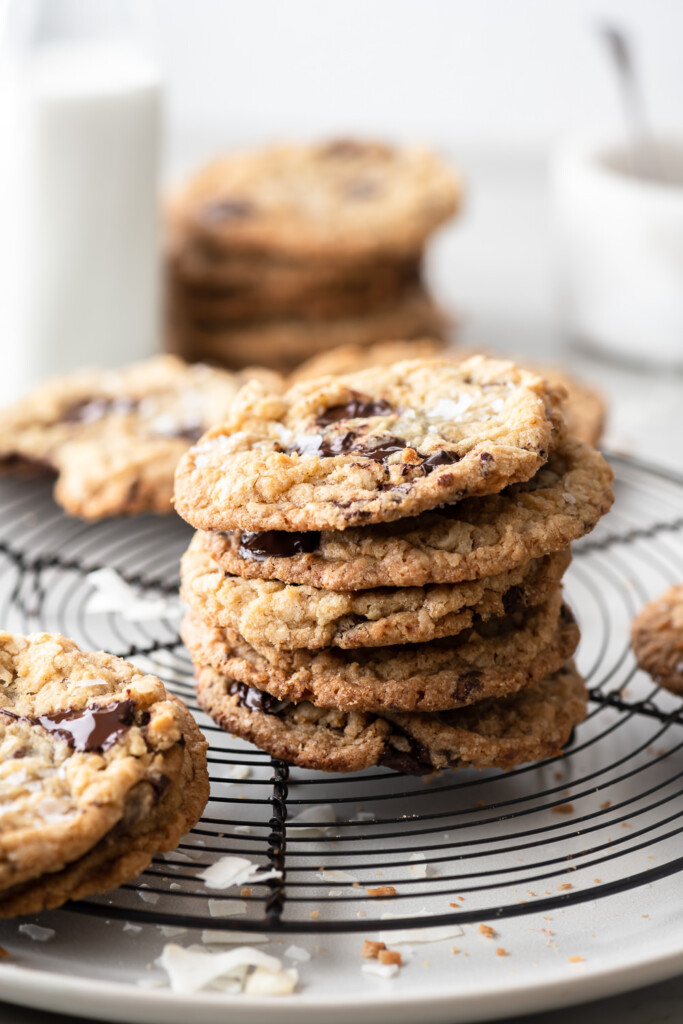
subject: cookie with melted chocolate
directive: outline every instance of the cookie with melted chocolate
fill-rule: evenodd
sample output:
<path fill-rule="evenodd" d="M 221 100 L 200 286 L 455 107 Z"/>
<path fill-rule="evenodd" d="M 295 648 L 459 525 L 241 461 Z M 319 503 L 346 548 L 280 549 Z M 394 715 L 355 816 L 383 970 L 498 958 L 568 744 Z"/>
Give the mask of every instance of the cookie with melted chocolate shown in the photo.
<path fill-rule="evenodd" d="M 345 530 L 354 526 L 394 521 L 469 496 L 493 494 L 514 483 L 529 479 L 543 466 L 562 426 L 557 406 L 560 398 L 541 378 L 503 362 L 474 357 L 458 365 L 445 360 L 410 360 L 387 368 L 299 384 L 278 397 L 254 383 L 243 390 L 226 423 L 212 431 L 180 461 L 176 475 L 175 502 L 178 512 L 199 530 Z"/>
<path fill-rule="evenodd" d="M 571 559 L 568 549 L 492 577 L 456 584 L 436 584 L 423 587 L 387 588 L 359 591 L 327 590 L 306 585 L 285 584 L 275 580 L 251 580 L 226 573 L 211 556 L 205 534 L 197 533 L 181 561 L 181 597 L 200 618 L 214 625 L 231 628 L 253 645 L 270 645 L 280 650 L 375 647 L 432 640 L 463 631 L 479 619 L 483 620 L 540 605 L 557 591 Z"/>
<path fill-rule="evenodd" d="M 0 632 L 0 917 L 31 913 L 113 887 L 138 875 L 157 853 L 171 849 L 197 821 L 208 798 L 206 744 L 186 707 L 164 689 L 161 681 L 104 652 L 85 653 L 64 636 L 42 633 L 20 636 Z"/>
<path fill-rule="evenodd" d="M 573 727 L 585 718 L 588 694 L 584 682 L 570 661 L 553 674 L 513 696 L 447 712 L 427 714 L 327 710 L 306 702 L 282 702 L 262 708 L 249 701 L 250 688 L 242 684 L 236 689 L 232 680 L 212 667 L 199 667 L 196 674 L 196 688 L 200 704 L 224 730 L 251 742 L 272 755 L 303 768 L 326 771 L 349 772 L 380 765 L 412 776 L 471 767 L 509 769 L 520 763 L 537 761 L 558 755 L 569 740 Z"/>
<path fill-rule="evenodd" d="M 251 378 L 251 373 L 233 374 L 200 365 L 189 366 L 172 356 L 162 356 L 118 370 L 82 371 L 41 384 L 34 392 L 0 413 L 0 472 L 15 473 L 32 466 L 56 475 L 55 498 L 71 514 L 87 519 L 144 512 L 170 513 L 174 470 L 179 458 L 212 424 L 225 418 L 240 387 Z M 274 373 L 253 371 L 272 388 L 279 388 L 279 378 Z"/>
<path fill-rule="evenodd" d="M 288 583 L 335 590 L 362 590 L 380 587 L 414 587 L 438 584 L 454 584 L 510 571 L 532 560 L 560 550 L 590 531 L 613 504 L 612 470 L 600 453 L 574 438 L 563 438 L 551 452 L 548 461 L 530 481 L 509 487 L 495 495 L 471 498 L 395 522 L 330 531 L 284 532 L 207 531 L 203 535 L 205 548 L 224 571 L 250 579 L 275 579 Z"/>

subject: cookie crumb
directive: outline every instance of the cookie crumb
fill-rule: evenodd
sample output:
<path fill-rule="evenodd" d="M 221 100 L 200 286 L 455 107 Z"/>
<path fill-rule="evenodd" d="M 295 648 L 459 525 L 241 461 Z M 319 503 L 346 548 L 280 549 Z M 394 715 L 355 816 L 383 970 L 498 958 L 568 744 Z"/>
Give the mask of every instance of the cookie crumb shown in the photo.
<path fill-rule="evenodd" d="M 252 889 L 248 887 L 243 887 L 240 891 L 240 895 L 243 897 L 247 897 L 252 895 Z"/>
<path fill-rule="evenodd" d="M 580 955 L 576 955 L 574 956 L 569 957 L 569 962 L 572 963 L 584 962 L 584 958 Z"/>
<path fill-rule="evenodd" d="M 483 923 L 479 925 L 479 932 L 484 936 L 488 938 L 493 938 L 496 934 L 495 930 L 490 926 Z"/>
<path fill-rule="evenodd" d="M 314 910 L 309 913 L 309 917 L 312 919 L 317 920 L 319 917 L 319 911 L 315 910 Z"/>
<path fill-rule="evenodd" d="M 607 800 L 600 805 L 600 809 L 604 810 L 608 809 L 611 805 L 611 800 Z"/>
<path fill-rule="evenodd" d="M 374 941 L 365 939 L 361 952 L 361 957 L 373 959 L 377 958 L 380 952 L 386 949 L 385 943 L 378 941 Z"/>
<path fill-rule="evenodd" d="M 599 878 L 594 878 L 594 880 L 593 880 L 595 884 L 599 884 L 601 883 L 601 879 Z"/>
<path fill-rule="evenodd" d="M 552 813 L 563 814 L 574 814 L 574 807 L 572 803 L 567 803 L 558 805 L 552 808 Z"/>
<path fill-rule="evenodd" d="M 573 887 L 571 883 L 562 883 L 557 887 L 558 891 L 562 891 L 571 890 Z"/>
<path fill-rule="evenodd" d="M 501 957 L 506 957 L 509 955 L 507 951 L 504 947 L 498 947 L 496 950 L 496 956 Z"/>
<path fill-rule="evenodd" d="M 0 947 L 0 959 L 8 958 L 10 955 L 8 951 L 3 947 Z"/>
<path fill-rule="evenodd" d="M 388 885 L 365 889 L 368 895 L 368 896 L 374 899 L 392 898 L 396 896 L 397 892 L 394 886 Z"/>
<path fill-rule="evenodd" d="M 402 965 L 402 957 L 400 951 L 392 951 L 385 948 L 385 949 L 379 951 L 378 958 L 379 962 L 383 964 L 394 964 L 400 968 Z"/>
<path fill-rule="evenodd" d="M 453 946 L 452 949 L 452 954 L 456 955 L 460 953 L 460 951 L 459 947 L 455 946 Z"/>

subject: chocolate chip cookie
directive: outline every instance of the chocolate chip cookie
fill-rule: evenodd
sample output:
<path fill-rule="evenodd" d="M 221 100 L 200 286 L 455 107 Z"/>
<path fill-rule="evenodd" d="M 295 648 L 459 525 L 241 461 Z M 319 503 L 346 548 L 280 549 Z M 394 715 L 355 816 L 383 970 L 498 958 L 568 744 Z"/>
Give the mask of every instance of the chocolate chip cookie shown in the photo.
<path fill-rule="evenodd" d="M 108 654 L 83 652 L 67 637 L 40 633 L 22 637 L 0 632 L 0 917 L 31 913 L 113 887 L 138 875 L 158 852 L 170 850 L 197 821 L 208 798 L 205 743 L 191 715 L 180 701 L 168 694 L 159 680 Z"/>
<path fill-rule="evenodd" d="M 424 358 L 441 354 L 457 361 L 467 358 L 468 353 L 456 348 L 443 351 L 443 342 L 427 339 L 410 341 L 391 341 L 369 346 L 345 345 L 313 356 L 297 368 L 289 377 L 290 384 L 329 374 L 343 374 L 374 366 L 386 366 L 398 361 L 410 358 Z M 520 357 L 518 364 L 550 381 L 552 385 L 564 387 L 567 396 L 562 404 L 567 433 L 591 445 L 597 445 L 603 433 L 607 411 L 606 401 L 600 392 L 556 366 L 535 366 Z"/>
<path fill-rule="evenodd" d="M 570 661 L 554 674 L 515 695 L 497 701 L 483 701 L 472 706 L 438 714 L 401 714 L 388 712 L 378 715 L 351 710 L 346 712 L 319 708 L 308 702 L 282 701 L 207 667 L 198 669 L 196 683 L 199 702 L 222 728 L 252 742 L 270 754 L 306 769 L 348 772 L 378 765 L 408 774 L 421 775 L 440 770 L 472 767 L 510 769 L 518 764 L 557 756 L 570 737 L 572 728 L 585 718 L 588 694 L 583 680 Z"/>
<path fill-rule="evenodd" d="M 359 312 L 324 318 L 316 317 L 305 309 L 296 316 L 273 317 L 266 315 L 256 319 L 222 323 L 209 319 L 193 318 L 185 304 L 176 300 L 172 306 L 181 350 L 197 358 L 238 369 L 256 363 L 286 372 L 311 355 L 336 345 L 352 343 L 361 346 L 370 345 L 383 338 L 396 336 L 411 338 L 426 335 L 446 337 L 451 321 L 441 308 L 430 298 L 422 287 L 413 285 L 407 288 L 393 301 Z"/>
<path fill-rule="evenodd" d="M 0 471 L 17 472 L 28 469 L 57 475 L 55 498 L 71 514 L 87 519 L 146 512 L 170 513 L 174 471 L 179 458 L 208 427 L 225 418 L 240 387 L 255 374 L 275 391 L 281 382 L 278 376 L 265 370 L 232 374 L 200 365 L 190 366 L 171 356 L 163 356 L 119 370 L 82 371 L 48 382 L 0 414 Z"/>
<path fill-rule="evenodd" d="M 391 521 L 470 496 L 496 493 L 508 485 L 531 478 L 546 461 L 559 424 L 558 396 L 543 380 L 508 363 L 475 357 L 457 365 L 447 360 L 416 360 L 346 376 L 301 383 L 279 397 L 253 382 L 242 391 L 225 424 L 212 430 L 181 459 L 176 475 L 175 503 L 180 515 L 201 530 L 328 530 Z"/>
<path fill-rule="evenodd" d="M 412 255 L 421 249 L 429 235 L 455 211 L 460 199 L 460 185 L 449 168 L 428 151 L 417 148 L 399 148 L 372 141 L 336 140 L 315 145 L 277 145 L 257 151 L 231 154 L 208 165 L 176 193 L 174 201 L 175 214 L 187 233 L 229 253 L 254 253 L 265 252 L 296 260 L 352 261 Z"/>
<path fill-rule="evenodd" d="M 569 609 L 562 605 L 559 589 L 541 606 L 483 622 L 475 618 L 472 628 L 435 641 L 382 647 L 347 650 L 334 647 L 315 650 L 282 651 L 265 644 L 251 645 L 233 629 L 206 623 L 191 612 L 184 621 L 180 632 L 195 664 L 210 665 L 235 680 L 258 687 L 280 699 L 309 700 L 318 706 L 346 710 L 432 711 L 450 709 L 492 697 L 506 696 L 538 681 L 559 668 L 562 662 L 573 654 L 579 638 L 579 630 Z"/>
<path fill-rule="evenodd" d="M 650 674 L 658 684 L 676 694 L 683 696 L 683 585 L 677 585 L 670 588 L 657 599 L 647 604 L 633 621 L 631 631 L 632 645 L 639 667 Z"/>
<path fill-rule="evenodd" d="M 273 579 L 335 590 L 354 590 L 389 586 L 408 587 L 473 580 L 506 572 L 531 560 L 562 549 L 590 531 L 611 506 L 613 472 L 603 457 L 589 446 L 571 438 L 563 438 L 551 452 L 547 463 L 528 481 L 486 497 L 468 499 L 392 523 L 335 531 L 284 532 L 218 531 L 204 533 L 204 545 L 226 571 L 248 578 Z"/>
<path fill-rule="evenodd" d="M 204 534 L 197 532 L 181 563 L 181 596 L 202 620 L 234 630 L 255 647 L 264 644 L 280 650 L 315 649 L 332 646 L 343 648 L 372 647 L 427 641 L 457 633 L 471 626 L 476 616 L 484 620 L 543 603 L 558 587 L 571 559 L 567 550 L 531 562 L 500 575 L 458 584 L 407 588 L 386 588 L 362 591 L 331 591 L 305 585 L 285 584 L 277 581 L 251 580 L 226 573 L 208 554 Z"/>

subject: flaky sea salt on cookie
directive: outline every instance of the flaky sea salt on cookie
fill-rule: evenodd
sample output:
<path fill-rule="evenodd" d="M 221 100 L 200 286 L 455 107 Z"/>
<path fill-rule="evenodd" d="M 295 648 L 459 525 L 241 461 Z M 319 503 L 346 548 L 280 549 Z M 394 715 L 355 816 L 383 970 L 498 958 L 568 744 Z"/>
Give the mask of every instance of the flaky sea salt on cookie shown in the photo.
<path fill-rule="evenodd" d="M 457 365 L 447 360 L 413 360 L 342 377 L 328 377 L 296 385 L 283 396 L 270 394 L 254 383 L 243 390 L 226 423 L 210 431 L 180 462 L 176 475 L 175 502 L 178 512 L 197 528 L 205 530 L 297 530 L 344 529 L 356 525 L 391 521 L 470 496 L 496 493 L 509 484 L 528 479 L 545 463 L 559 419 L 556 407 L 558 396 L 542 378 L 504 362 L 475 357 Z"/>
<path fill-rule="evenodd" d="M 187 709 L 153 676 L 145 675 L 130 664 L 103 652 L 85 653 L 64 636 L 39 633 L 22 637 L 0 632 L 0 916 L 28 913 L 113 887 L 143 871 L 156 852 L 171 849 L 198 818 L 208 797 L 205 743 Z"/>

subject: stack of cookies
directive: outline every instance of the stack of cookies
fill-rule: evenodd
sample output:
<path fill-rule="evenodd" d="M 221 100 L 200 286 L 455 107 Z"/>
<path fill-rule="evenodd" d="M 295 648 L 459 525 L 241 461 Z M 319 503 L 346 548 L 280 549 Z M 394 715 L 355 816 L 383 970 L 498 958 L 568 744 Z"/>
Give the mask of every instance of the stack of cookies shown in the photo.
<path fill-rule="evenodd" d="M 467 766 L 505 768 L 557 754 L 586 713 L 586 686 L 570 660 L 579 639 L 577 624 L 562 598 L 561 579 L 570 561 L 569 543 L 591 530 L 612 503 L 611 470 L 594 448 L 566 434 L 561 411 L 563 393 L 536 375 L 505 362 L 475 356 L 459 364 L 445 359 L 416 359 L 353 374 L 300 382 L 283 395 L 268 393 L 260 383 L 248 384 L 237 398 L 227 423 L 208 432 L 181 460 L 176 475 L 175 501 L 178 512 L 198 530 L 182 563 L 182 596 L 190 607 L 181 632 L 195 664 L 199 703 L 223 727 L 282 759 L 309 768 L 347 772 L 378 764 L 414 774 Z"/>
<path fill-rule="evenodd" d="M 231 155 L 211 163 L 179 190 L 171 202 L 168 271 L 169 344 L 188 360 L 203 360 L 234 369 L 256 363 L 285 371 L 319 352 L 341 344 L 367 345 L 392 337 L 445 336 L 449 322 L 430 297 L 422 281 L 422 255 L 430 234 L 456 211 L 461 190 L 452 173 L 428 151 L 412 148 L 394 148 L 375 142 L 342 140 L 313 146 L 275 146 L 258 151 Z"/>

